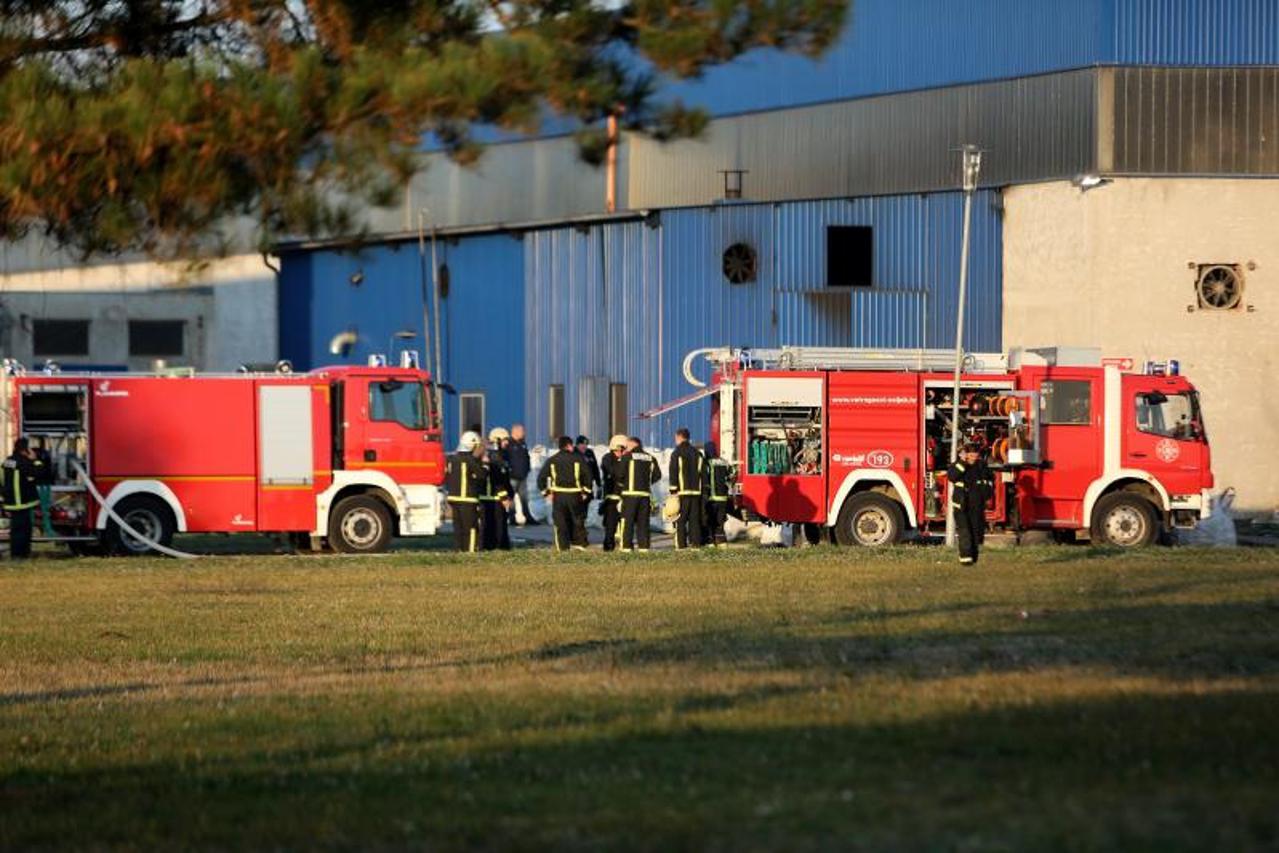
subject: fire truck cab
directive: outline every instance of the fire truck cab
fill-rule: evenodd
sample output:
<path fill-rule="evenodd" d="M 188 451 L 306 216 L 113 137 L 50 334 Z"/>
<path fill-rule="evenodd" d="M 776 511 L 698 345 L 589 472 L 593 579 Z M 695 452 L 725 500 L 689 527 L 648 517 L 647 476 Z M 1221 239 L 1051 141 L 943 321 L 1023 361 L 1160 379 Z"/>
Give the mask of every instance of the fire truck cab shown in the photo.
<path fill-rule="evenodd" d="M 1098 350 L 1071 348 L 1019 350 L 1006 354 L 970 354 L 965 358 L 958 401 L 953 399 L 953 352 L 932 350 L 885 351 L 786 347 L 778 350 L 698 350 L 685 361 L 685 376 L 697 385 L 691 361 L 701 355 L 712 361 L 713 380 L 695 395 L 713 398 L 711 436 L 735 466 L 738 508 L 763 520 L 825 526 L 838 544 L 882 546 L 945 524 L 946 478 L 952 432 L 958 422 L 960 443 L 977 443 L 996 476 L 996 487 L 986 513 L 991 526 L 1016 531 L 1044 529 L 1124 547 L 1151 545 L 1174 527 L 1191 527 L 1210 512 L 1211 458 L 1197 392 L 1172 361 L 1135 372 L 1129 359 L 1103 360 Z"/>
<path fill-rule="evenodd" d="M 375 356 L 368 366 L 329 367 L 297 375 L 288 370 L 207 375 L 175 370 L 165 374 L 29 372 L 10 362 L 0 374 L 0 433 L 8 449 L 19 435 L 45 446 L 54 475 L 51 520 L 57 537 L 79 551 L 101 546 L 111 553 L 139 554 L 151 548 L 122 528 L 118 518 L 153 542 L 167 546 L 176 533 L 266 532 L 288 534 L 299 544 L 365 554 L 384 550 L 393 536 L 433 535 L 440 521 L 444 461 L 435 391 L 430 376 L 407 357 L 398 368 Z"/>

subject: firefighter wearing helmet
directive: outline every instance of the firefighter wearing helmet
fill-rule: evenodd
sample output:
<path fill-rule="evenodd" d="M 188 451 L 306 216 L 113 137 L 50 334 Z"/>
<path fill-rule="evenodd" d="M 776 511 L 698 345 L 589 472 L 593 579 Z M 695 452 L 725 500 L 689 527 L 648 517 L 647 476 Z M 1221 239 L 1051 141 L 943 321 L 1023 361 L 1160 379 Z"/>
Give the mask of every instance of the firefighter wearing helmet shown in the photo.
<path fill-rule="evenodd" d="M 489 446 L 485 458 L 486 481 L 484 490 L 480 497 L 483 550 L 511 550 L 507 515 L 511 500 L 511 484 L 509 468 L 501 451 L 501 442 L 509 439 L 509 434 L 505 429 L 498 427 L 489 432 Z"/>
<path fill-rule="evenodd" d="M 473 431 L 466 431 L 460 438 L 456 453 L 449 458 L 446 479 L 447 499 L 452 515 L 455 548 L 459 551 L 473 553 L 480 549 L 480 497 L 487 485 L 487 473 L 483 460 L 485 449 L 480 435 Z"/>
<path fill-rule="evenodd" d="M 640 552 L 648 552 L 650 545 L 650 517 L 652 513 L 651 489 L 660 480 L 661 472 L 657 458 L 646 452 L 638 437 L 630 437 L 627 442 L 628 450 L 619 466 L 621 473 L 622 502 L 618 538 L 624 550 L 636 550 L 636 540 Z"/>
<path fill-rule="evenodd" d="M 990 471 L 981 457 L 980 449 L 976 444 L 968 443 L 963 448 L 962 458 L 949 467 L 947 475 L 951 488 L 951 507 L 957 538 L 959 561 L 962 565 L 972 565 L 977 561 L 979 549 L 983 541 L 986 527 L 986 504 L 993 491 L 993 479 Z"/>
<path fill-rule="evenodd" d="M 602 494 L 602 505 L 601 514 L 604 531 L 603 540 L 603 550 L 607 552 L 615 550 L 617 542 L 616 534 L 621 517 L 622 489 L 624 458 L 627 451 L 628 437 L 619 433 L 610 438 L 607 452 L 600 463 Z"/>

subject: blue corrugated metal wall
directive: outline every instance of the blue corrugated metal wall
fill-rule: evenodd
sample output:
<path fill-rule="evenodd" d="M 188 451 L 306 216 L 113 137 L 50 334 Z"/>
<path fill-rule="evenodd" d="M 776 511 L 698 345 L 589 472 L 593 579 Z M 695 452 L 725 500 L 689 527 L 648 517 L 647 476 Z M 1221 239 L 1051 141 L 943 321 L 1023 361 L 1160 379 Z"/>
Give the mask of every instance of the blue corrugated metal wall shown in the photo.
<path fill-rule="evenodd" d="M 433 318 L 423 311 L 422 266 L 416 244 L 396 243 L 369 246 L 357 253 L 329 249 L 284 253 L 280 281 L 280 352 L 300 370 L 333 363 L 364 363 L 369 354 L 407 347 L 429 355 L 422 325 L 434 326 Z M 523 309 L 522 242 L 505 234 L 437 241 L 438 261 L 449 266 L 450 289 L 441 306 L 442 378 L 459 392 L 485 391 L 486 427 L 520 419 L 523 399 Z M 345 359 L 331 354 L 327 348 L 334 334 L 353 328 L 360 340 Z M 447 441 L 455 441 L 459 431 L 458 397 L 446 395 L 444 421 Z M 392 341 L 392 335 L 399 330 L 413 330 L 419 337 L 406 343 Z M 357 285 L 351 279 L 357 273 L 363 277 Z"/>
<path fill-rule="evenodd" d="M 886 347 L 947 346 L 953 342 L 963 197 L 955 192 L 927 195 L 759 205 L 732 205 L 664 211 L 658 224 L 636 222 L 533 232 L 525 236 L 526 416 L 534 439 L 547 439 L 549 385 L 563 385 L 568 431 L 578 431 L 578 385 L 585 376 L 600 376 L 627 384 L 631 414 L 691 391 L 680 372 L 684 354 L 699 347 L 727 345 L 764 347 L 785 344 Z M 969 349 L 996 350 L 1000 347 L 1001 254 L 998 194 L 983 192 L 975 197 L 969 308 L 965 334 Z M 832 290 L 826 287 L 826 226 L 865 225 L 874 227 L 874 287 L 866 290 Z M 760 271 L 755 283 L 729 285 L 721 273 L 722 251 L 733 242 L 746 242 L 757 249 Z M 633 426 L 646 442 L 666 442 L 678 422 L 700 430 L 706 422 L 706 404 Z"/>

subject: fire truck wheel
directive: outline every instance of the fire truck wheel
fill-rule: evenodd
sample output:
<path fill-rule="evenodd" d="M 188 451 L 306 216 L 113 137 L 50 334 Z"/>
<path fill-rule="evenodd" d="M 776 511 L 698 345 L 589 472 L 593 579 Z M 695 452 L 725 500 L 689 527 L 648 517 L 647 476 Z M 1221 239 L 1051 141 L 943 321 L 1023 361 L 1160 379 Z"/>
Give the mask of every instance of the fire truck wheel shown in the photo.
<path fill-rule="evenodd" d="M 839 514 L 835 530 L 836 541 L 841 545 L 874 547 L 894 544 L 900 540 L 905 526 L 902 510 L 897 502 L 879 493 L 864 492 L 854 495 L 846 500 Z"/>
<path fill-rule="evenodd" d="M 134 495 L 121 500 L 113 509 L 132 528 L 150 540 L 167 547 L 171 545 L 176 529 L 176 522 L 169 506 L 159 498 L 146 495 Z M 104 535 L 104 543 L 107 553 L 123 556 L 139 556 L 152 553 L 151 547 L 127 533 L 113 520 L 109 520 Z"/>
<path fill-rule="evenodd" d="M 328 541 L 335 550 L 342 553 L 376 553 L 386 550 L 392 535 L 391 518 L 384 504 L 376 498 L 366 495 L 353 495 L 339 501 L 330 514 Z"/>
<path fill-rule="evenodd" d="M 1102 497 L 1095 506 L 1090 533 L 1093 544 L 1103 544 L 1127 548 L 1149 546 L 1155 542 L 1161 530 L 1156 510 L 1146 499 L 1134 494 L 1123 492 L 1116 492 Z"/>

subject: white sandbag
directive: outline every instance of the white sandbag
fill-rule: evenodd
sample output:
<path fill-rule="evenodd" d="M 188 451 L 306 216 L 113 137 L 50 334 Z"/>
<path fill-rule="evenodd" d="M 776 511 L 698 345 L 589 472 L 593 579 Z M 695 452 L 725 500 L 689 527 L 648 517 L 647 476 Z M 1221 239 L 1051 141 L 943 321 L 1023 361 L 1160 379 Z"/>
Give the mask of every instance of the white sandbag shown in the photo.
<path fill-rule="evenodd" d="M 748 524 L 732 515 L 729 515 L 725 520 L 724 530 L 726 541 L 731 542 L 748 535 Z"/>
<path fill-rule="evenodd" d="M 1210 547 L 1236 547 L 1238 543 L 1232 507 L 1235 497 L 1235 489 L 1229 488 L 1222 493 L 1211 497 L 1211 514 L 1191 529 L 1177 531 L 1177 543 L 1184 545 Z"/>
<path fill-rule="evenodd" d="M 770 546 L 791 547 L 793 543 L 793 529 L 791 524 L 760 524 L 760 541 L 761 546 Z"/>

